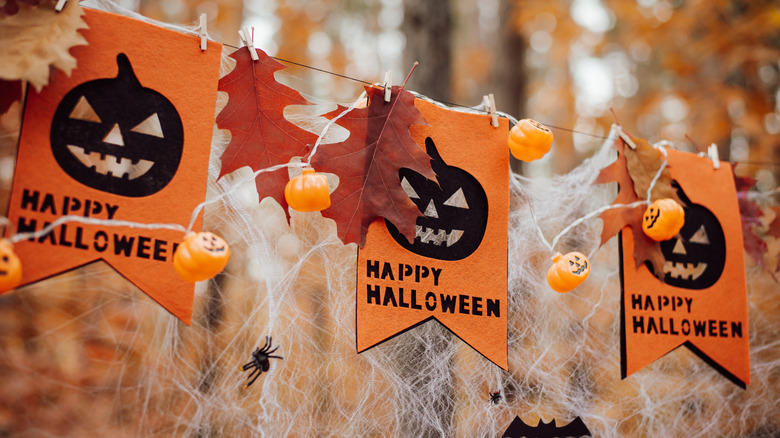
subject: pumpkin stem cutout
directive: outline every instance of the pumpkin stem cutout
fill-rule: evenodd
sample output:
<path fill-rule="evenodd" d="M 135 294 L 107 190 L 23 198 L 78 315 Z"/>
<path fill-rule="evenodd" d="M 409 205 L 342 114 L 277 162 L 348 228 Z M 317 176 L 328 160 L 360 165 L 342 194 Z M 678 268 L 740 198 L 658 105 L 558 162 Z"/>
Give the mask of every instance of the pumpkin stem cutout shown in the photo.
<path fill-rule="evenodd" d="M 431 138 L 425 138 L 426 151 L 431 159 L 431 166 L 437 176 L 437 182 L 407 168 L 400 168 L 399 175 L 401 186 L 423 215 L 417 218 L 415 239 L 410 243 L 389 220 L 384 220 L 388 230 L 395 241 L 404 248 L 419 255 L 440 260 L 460 260 L 469 256 L 480 246 L 486 230 L 488 217 L 488 200 L 484 189 L 475 177 L 463 169 L 449 165 L 443 160 Z"/>
<path fill-rule="evenodd" d="M 557 252 L 552 258 L 553 263 L 548 270 L 547 277 L 548 283 L 553 290 L 562 293 L 569 292 L 581 284 L 588 277 L 590 269 L 590 265 L 586 256 L 578 252 L 571 252 L 563 256 Z"/>
<path fill-rule="evenodd" d="M 183 151 L 183 130 L 181 118 L 173 104 L 159 92 L 142 86 L 135 74 L 129 59 L 123 52 L 117 55 L 117 77 L 91 80 L 78 85 L 68 92 L 59 104 L 52 119 L 50 134 L 50 145 L 57 163 L 68 176 L 93 189 L 128 197 L 142 197 L 151 195 L 163 189 L 172 180 L 179 166 Z"/>
<path fill-rule="evenodd" d="M 22 268 L 20 260 L 14 251 L 12 243 L 6 239 L 0 239 L 0 293 L 6 292 L 15 288 L 21 283 L 22 275 Z"/>

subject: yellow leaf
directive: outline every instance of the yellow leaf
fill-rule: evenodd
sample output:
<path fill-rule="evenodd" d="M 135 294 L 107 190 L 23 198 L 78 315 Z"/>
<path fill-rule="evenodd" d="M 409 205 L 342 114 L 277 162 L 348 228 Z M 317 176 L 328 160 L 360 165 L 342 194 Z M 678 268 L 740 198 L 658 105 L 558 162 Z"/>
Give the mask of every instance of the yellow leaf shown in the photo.
<path fill-rule="evenodd" d="M 89 28 L 82 18 L 83 12 L 77 1 L 68 1 L 61 13 L 54 11 L 54 1 L 44 1 L 38 7 L 20 3 L 20 11 L 14 15 L 0 17 L 0 60 L 0 78 L 7 80 L 27 80 L 38 92 L 48 83 L 51 67 L 63 70 L 68 76 L 76 64 L 76 59 L 68 53 L 72 47 L 87 44 L 86 40 L 77 30 Z"/>

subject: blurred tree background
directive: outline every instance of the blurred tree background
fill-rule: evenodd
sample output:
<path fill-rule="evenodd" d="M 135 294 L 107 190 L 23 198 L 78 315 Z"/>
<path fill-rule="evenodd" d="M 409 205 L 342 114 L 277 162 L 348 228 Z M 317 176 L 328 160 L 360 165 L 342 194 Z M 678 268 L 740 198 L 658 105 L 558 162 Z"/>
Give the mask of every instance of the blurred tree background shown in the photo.
<path fill-rule="evenodd" d="M 254 26 L 256 46 L 272 55 L 372 82 L 381 82 L 387 69 L 393 70 L 393 83 L 400 83 L 415 60 L 421 62 L 408 87 L 438 100 L 471 106 L 479 103 L 483 94 L 495 93 L 499 109 L 520 118 L 530 117 L 557 128 L 554 153 L 536 163 L 523 165 L 523 171 L 531 175 L 567 172 L 595 150 L 613 122 L 612 107 L 624 128 L 653 142 L 667 139 L 680 149 L 691 151 L 717 143 L 722 159 L 754 163 L 779 163 L 780 123 L 780 5 L 774 0 L 553 0 L 549 1 L 461 0 L 410 1 L 396 0 L 211 0 L 123 0 L 124 5 L 158 20 L 176 23 L 193 22 L 201 12 L 208 12 L 212 33 L 224 43 L 239 44 L 236 31 L 240 25 Z M 331 101 L 349 101 L 360 92 L 360 84 L 292 65 L 289 74 L 306 82 L 294 84 L 308 96 Z M 776 188 L 780 167 L 772 164 L 744 164 L 737 171 L 757 177 L 760 190 Z"/>

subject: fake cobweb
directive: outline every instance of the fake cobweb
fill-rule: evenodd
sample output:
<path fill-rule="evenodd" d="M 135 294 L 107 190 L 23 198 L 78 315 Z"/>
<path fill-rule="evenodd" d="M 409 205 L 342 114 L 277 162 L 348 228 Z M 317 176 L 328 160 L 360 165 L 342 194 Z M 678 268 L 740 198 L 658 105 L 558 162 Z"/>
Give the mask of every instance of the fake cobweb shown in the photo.
<path fill-rule="evenodd" d="M 767 437 L 780 435 L 780 306 L 776 284 L 767 273 L 752 265 L 747 266 L 752 385 L 743 391 L 683 347 L 678 349 L 624 380 L 620 378 L 619 296 L 618 253 L 614 239 L 598 250 L 600 220 L 587 221 L 564 236 L 556 250 L 564 252 L 575 250 L 589 254 L 593 269 L 587 281 L 568 295 L 551 291 L 544 278 L 552 254 L 539 237 L 538 225 L 548 241 L 574 220 L 611 202 L 616 188 L 591 186 L 597 172 L 614 158 L 609 139 L 598 153 L 567 175 L 532 179 L 512 175 L 509 224 L 508 321 L 509 372 L 497 367 L 436 322 L 429 322 L 357 355 L 355 344 L 355 287 L 356 247 L 339 242 L 334 223 L 317 213 L 292 213 L 289 226 L 281 207 L 269 198 L 259 202 L 253 183 L 206 209 L 203 228 L 219 233 L 230 243 L 233 256 L 224 275 L 197 285 L 192 327 L 185 326 L 105 264 L 96 263 L 0 296 L 0 436 L 400 436 L 501 436 L 515 416 L 534 426 L 541 419 L 566 424 L 579 415 L 595 437 L 651 436 L 678 437 L 744 436 Z M 246 374 L 238 369 L 270 335 L 284 360 L 272 360 L 270 370 L 245 390 Z M 209 198 L 225 192 L 250 171 L 244 168 L 217 182 L 220 155 L 229 138 L 215 127 L 210 167 Z M 318 133 L 325 122 L 307 113 L 291 113 L 288 117 Z M 11 156 L 14 140 L 5 138 L 3 156 Z M 500 391 L 502 400 L 492 404 L 487 393 Z M 223 75 L 230 70 L 225 48 Z M 330 142 L 345 134 L 334 129 Z M 225 105 L 225 96 L 219 96 L 218 109 Z"/>

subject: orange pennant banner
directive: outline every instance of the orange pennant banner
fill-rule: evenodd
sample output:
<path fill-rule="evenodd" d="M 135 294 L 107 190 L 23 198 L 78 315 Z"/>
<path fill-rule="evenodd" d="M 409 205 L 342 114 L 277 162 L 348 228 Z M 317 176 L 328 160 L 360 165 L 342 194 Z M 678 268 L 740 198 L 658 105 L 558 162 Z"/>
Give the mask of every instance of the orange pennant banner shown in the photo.
<path fill-rule="evenodd" d="M 509 197 L 508 121 L 502 118 L 498 128 L 491 127 L 490 117 L 448 110 L 417 99 L 415 103 L 430 126 L 416 125 L 411 130 L 414 139 L 429 154 L 437 182 L 402 167 L 399 173 L 400 182 L 409 197 L 424 215 L 416 221 L 417 235 L 413 242 L 409 242 L 390 221 L 375 221 L 370 225 L 365 246 L 359 250 L 357 281 L 357 351 L 361 352 L 428 320 L 435 319 L 487 358 L 507 370 L 507 244 Z"/>
<path fill-rule="evenodd" d="M 78 63 L 69 78 L 60 70 L 40 93 L 28 93 L 10 202 L 7 234 L 38 231 L 63 216 L 74 215 L 93 219 L 188 225 L 193 209 L 204 200 L 222 46 L 209 41 L 207 50 L 201 52 L 198 38 L 111 13 L 86 10 L 84 18 L 90 29 L 82 31 L 89 44 L 70 50 Z M 182 231 L 122 227 L 68 222 L 42 237 L 17 242 L 14 248 L 23 263 L 23 285 L 102 259 L 185 323 L 191 321 L 194 285 L 181 279 L 172 266 L 173 251 L 183 236 Z"/>
<path fill-rule="evenodd" d="M 668 149 L 668 163 L 674 187 L 684 204 L 685 222 L 678 235 L 659 244 L 665 260 L 663 282 L 655 277 L 644 264 L 636 268 L 632 233 L 624 228 L 620 238 L 622 287 L 621 307 L 622 377 L 626 377 L 683 344 L 743 389 L 750 381 L 747 304 L 741 219 L 731 166 L 724 162 L 716 170 L 711 159 Z"/>

